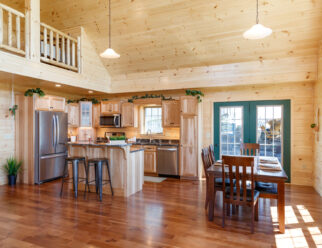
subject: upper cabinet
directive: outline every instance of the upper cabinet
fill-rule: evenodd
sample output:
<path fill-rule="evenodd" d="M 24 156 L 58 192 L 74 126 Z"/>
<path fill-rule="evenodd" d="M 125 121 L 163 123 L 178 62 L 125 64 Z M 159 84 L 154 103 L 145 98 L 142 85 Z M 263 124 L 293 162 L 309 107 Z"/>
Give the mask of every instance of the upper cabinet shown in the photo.
<path fill-rule="evenodd" d="M 35 99 L 35 108 L 36 110 L 51 111 L 65 111 L 65 98 L 61 97 L 53 96 L 47 96 L 47 95 L 43 97 L 36 96 Z"/>
<path fill-rule="evenodd" d="M 122 127 L 137 127 L 138 125 L 138 120 L 137 122 L 138 116 L 138 112 L 137 107 L 135 104 L 127 102 L 126 102 L 122 104 L 121 110 L 121 116 L 122 120 L 121 121 Z"/>
<path fill-rule="evenodd" d="M 180 96 L 181 106 L 181 112 L 182 114 L 191 115 L 198 115 L 198 101 L 196 97 L 192 96 L 182 96 L 181 98 Z"/>
<path fill-rule="evenodd" d="M 80 127 L 92 127 L 92 102 L 82 101 L 80 103 L 79 101 L 80 113 Z"/>
<path fill-rule="evenodd" d="M 180 127 L 180 101 L 174 100 L 168 100 L 166 101 L 162 101 L 162 117 L 163 127 Z"/>
<path fill-rule="evenodd" d="M 100 127 L 100 115 L 101 105 L 99 104 L 93 104 L 92 111 L 93 127 L 97 128 Z"/>
<path fill-rule="evenodd" d="M 120 114 L 121 112 L 121 105 L 120 101 L 102 101 L 101 104 L 101 114 L 105 115 L 112 114 Z"/>
<path fill-rule="evenodd" d="M 78 127 L 79 125 L 79 115 L 80 113 L 79 108 L 79 104 L 77 103 L 71 103 L 67 105 L 68 113 L 68 126 L 73 127 Z"/>

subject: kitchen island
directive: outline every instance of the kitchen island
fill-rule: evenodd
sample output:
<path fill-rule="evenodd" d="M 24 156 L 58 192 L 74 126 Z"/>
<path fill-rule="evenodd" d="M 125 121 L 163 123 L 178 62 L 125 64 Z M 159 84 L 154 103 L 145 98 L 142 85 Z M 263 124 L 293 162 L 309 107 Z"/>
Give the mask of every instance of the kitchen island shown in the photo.
<path fill-rule="evenodd" d="M 81 156 L 87 159 L 98 158 L 109 158 L 110 171 L 113 189 L 115 195 L 127 197 L 141 190 L 144 182 L 144 149 L 131 148 L 131 144 L 121 144 L 115 145 L 107 143 L 81 142 L 74 142 L 76 143 L 68 142 L 68 156 Z M 95 180 L 95 173 L 94 168 L 92 165 L 89 172 L 89 181 Z M 81 164 L 79 167 L 79 177 L 85 177 L 85 173 Z M 108 176 L 105 165 L 103 168 L 103 179 L 107 179 Z M 109 187 L 103 187 L 103 194 L 111 194 Z M 90 185 L 91 192 L 95 192 L 95 185 Z M 79 188 L 80 190 L 85 188 L 84 183 L 80 183 Z"/>

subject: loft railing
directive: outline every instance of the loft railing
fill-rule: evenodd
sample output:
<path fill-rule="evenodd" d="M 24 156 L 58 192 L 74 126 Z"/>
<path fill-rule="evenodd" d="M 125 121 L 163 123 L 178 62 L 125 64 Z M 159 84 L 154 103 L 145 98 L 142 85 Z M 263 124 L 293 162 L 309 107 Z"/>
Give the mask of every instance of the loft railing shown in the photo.
<path fill-rule="evenodd" d="M 80 46 L 80 36 L 76 39 L 67 34 L 64 33 L 48 25 L 42 23 L 40 24 L 41 44 L 41 61 L 46 63 L 65 68 L 71 70 L 80 72 L 81 57 Z"/>
<path fill-rule="evenodd" d="M 20 24 L 25 21 L 25 16 L 24 14 L 5 5 L 0 3 L 0 48 L 16 53 L 23 55 L 25 55 L 25 51 L 23 43 L 24 43 L 24 36 L 21 35 L 21 27 L 25 26 Z"/>

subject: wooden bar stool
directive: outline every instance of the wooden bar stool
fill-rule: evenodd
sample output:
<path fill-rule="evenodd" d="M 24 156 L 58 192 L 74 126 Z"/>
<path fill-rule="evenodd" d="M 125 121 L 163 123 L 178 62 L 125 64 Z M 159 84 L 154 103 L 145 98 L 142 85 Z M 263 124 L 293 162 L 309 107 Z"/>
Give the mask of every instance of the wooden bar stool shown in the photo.
<path fill-rule="evenodd" d="M 104 158 L 94 158 L 88 160 L 87 169 L 86 175 L 87 175 L 85 190 L 86 193 L 87 186 L 89 191 L 89 184 L 90 184 L 95 181 L 96 191 L 96 193 L 100 193 L 99 194 L 100 201 L 102 201 L 102 186 L 108 183 L 110 184 L 110 188 L 112 196 L 114 195 L 110 173 L 109 163 L 108 159 Z M 91 181 L 90 182 L 88 178 L 90 165 L 91 166 L 95 166 L 95 180 Z M 103 172 L 102 168 L 104 164 L 106 165 L 108 174 L 108 178 L 107 180 L 103 180 Z"/>
<path fill-rule="evenodd" d="M 61 187 L 60 196 L 62 197 L 63 190 L 63 186 L 65 182 L 73 183 L 73 187 L 75 194 L 75 198 L 77 198 L 78 194 L 78 183 L 83 181 L 87 182 L 87 174 L 86 164 L 85 157 L 67 157 L 65 161 L 65 162 L 62 179 L 62 183 Z M 85 175 L 86 177 L 84 178 L 79 178 L 79 165 L 81 162 L 84 166 Z M 73 177 L 68 179 L 66 179 L 68 176 L 68 166 L 70 163 L 71 161 L 73 173 Z"/>

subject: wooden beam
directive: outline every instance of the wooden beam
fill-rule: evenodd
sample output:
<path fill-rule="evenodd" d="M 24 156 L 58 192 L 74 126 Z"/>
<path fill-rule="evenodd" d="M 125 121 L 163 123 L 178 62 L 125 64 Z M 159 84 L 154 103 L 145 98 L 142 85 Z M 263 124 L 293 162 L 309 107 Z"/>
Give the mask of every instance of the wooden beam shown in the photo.
<path fill-rule="evenodd" d="M 26 57 L 34 61 L 40 61 L 40 7 L 40 0 L 25 0 L 26 15 L 25 16 L 25 22 L 26 28 L 25 26 L 26 40 Z"/>
<path fill-rule="evenodd" d="M 188 88 L 200 88 L 209 87 L 228 86 L 249 85 L 277 83 L 315 81 L 317 78 L 316 56 L 309 56 L 305 57 L 294 57 L 269 60 L 246 62 L 230 64 L 218 65 L 204 67 L 184 68 L 175 70 L 155 71 L 139 73 L 124 74 L 112 78 L 111 93 L 135 92 L 144 91 L 169 90 Z"/>

